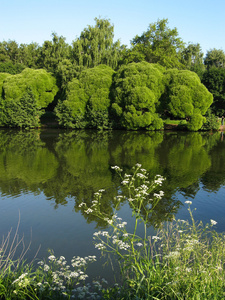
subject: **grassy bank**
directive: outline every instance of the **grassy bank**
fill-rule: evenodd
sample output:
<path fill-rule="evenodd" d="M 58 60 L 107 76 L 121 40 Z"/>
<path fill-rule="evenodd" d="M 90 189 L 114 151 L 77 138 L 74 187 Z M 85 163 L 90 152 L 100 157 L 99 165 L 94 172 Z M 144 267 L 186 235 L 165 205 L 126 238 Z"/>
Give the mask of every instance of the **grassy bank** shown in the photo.
<path fill-rule="evenodd" d="M 4 242 L 0 248 L 0 299 L 197 299 L 224 299 L 225 295 L 225 236 L 214 231 L 217 222 L 211 219 L 208 224 L 194 221 L 194 212 L 191 208 L 191 201 L 186 201 L 187 208 L 190 216 L 189 220 L 174 220 L 163 224 L 159 227 L 156 235 L 148 236 L 148 217 L 154 210 L 164 195 L 162 190 L 164 179 L 159 174 L 150 183 L 147 172 L 138 163 L 133 170 L 132 174 L 126 174 L 118 167 L 112 167 L 121 177 L 121 189 L 116 199 L 116 205 L 114 214 L 109 216 L 104 213 L 101 207 L 101 200 L 104 195 L 104 190 L 97 191 L 90 207 L 85 203 L 80 203 L 80 206 L 86 214 L 92 214 L 104 220 L 108 226 L 107 230 L 95 232 L 93 237 L 95 246 L 103 255 L 108 254 L 116 259 L 120 267 L 122 284 L 109 287 L 106 281 L 94 281 L 90 284 L 85 283 L 88 276 L 86 272 L 88 264 L 96 260 L 95 256 L 84 257 L 75 257 L 68 263 L 64 257 L 56 258 L 52 252 L 46 261 L 40 261 L 35 269 L 32 264 L 28 265 L 24 263 L 24 251 L 17 261 L 13 260 L 14 250 L 19 241 L 11 247 L 9 242 Z M 135 221 L 132 233 L 127 231 L 127 223 L 117 215 L 117 208 L 120 204 L 122 198 L 129 202 Z M 138 235 L 140 226 L 142 229 L 143 235 Z M 9 252 L 13 252 L 9 257 Z"/>

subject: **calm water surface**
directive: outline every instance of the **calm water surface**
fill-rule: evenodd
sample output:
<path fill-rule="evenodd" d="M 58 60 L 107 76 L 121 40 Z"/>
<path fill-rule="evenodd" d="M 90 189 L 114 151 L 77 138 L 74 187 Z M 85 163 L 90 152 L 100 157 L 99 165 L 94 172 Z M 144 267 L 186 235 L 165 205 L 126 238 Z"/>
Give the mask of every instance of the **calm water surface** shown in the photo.
<path fill-rule="evenodd" d="M 167 179 L 164 184 L 165 197 L 149 220 L 149 234 L 154 234 L 154 226 L 175 216 L 184 219 L 188 219 L 187 205 L 183 203 L 187 200 L 193 201 L 192 207 L 197 209 L 194 214 L 196 220 L 208 222 L 212 219 L 218 222 L 216 229 L 219 232 L 225 231 L 225 140 L 220 132 L 212 133 L 157 132 L 127 132 L 119 131 L 99 133 L 95 131 L 65 131 L 49 130 L 24 132 L 13 130 L 0 130 L 0 237 L 7 233 L 11 227 L 15 229 L 20 215 L 20 235 L 24 235 L 26 243 L 32 240 L 31 249 L 28 254 L 28 260 L 32 258 L 37 249 L 41 245 L 38 257 L 47 257 L 47 249 L 53 249 L 56 256 L 64 255 L 69 261 L 74 255 L 99 255 L 93 244 L 92 236 L 95 231 L 104 228 L 105 224 L 90 215 L 85 215 L 79 204 L 83 202 L 90 203 L 93 199 L 93 194 L 100 189 L 105 189 L 102 205 L 107 213 L 112 213 L 115 203 L 114 198 L 120 188 L 120 180 L 111 167 L 117 165 L 123 168 L 126 173 L 130 173 L 132 168 L 136 163 L 140 163 L 147 170 L 152 178 L 157 174 L 161 174 Z M 132 229 L 133 221 L 128 203 L 123 202 L 118 213 L 128 224 Z M 90 273 L 94 276 L 101 274 L 100 267 L 101 263 L 90 267 Z"/>

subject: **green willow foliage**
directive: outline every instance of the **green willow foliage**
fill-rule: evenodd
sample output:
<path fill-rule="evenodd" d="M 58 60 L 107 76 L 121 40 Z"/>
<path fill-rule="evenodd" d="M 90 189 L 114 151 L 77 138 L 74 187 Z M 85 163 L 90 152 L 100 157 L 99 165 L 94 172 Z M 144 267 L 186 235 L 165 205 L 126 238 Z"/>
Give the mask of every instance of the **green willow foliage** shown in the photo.
<path fill-rule="evenodd" d="M 29 87 L 27 90 L 21 98 L 17 101 L 11 100 L 11 99 L 8 101 L 4 101 L 3 105 L 2 106 L 2 113 L 0 117 L 0 124 L 10 127 L 28 128 L 32 128 L 39 127 L 40 125 L 40 118 L 43 113 L 43 111 L 37 106 L 37 102 L 33 93 L 31 89 Z"/>
<path fill-rule="evenodd" d="M 25 69 L 22 73 L 15 75 L 10 75 L 6 73 L 0 73 L 0 126 L 4 126 L 25 128 L 40 127 L 40 118 L 43 113 L 41 109 L 46 107 L 53 101 L 58 89 L 55 78 L 44 70 Z"/>
<path fill-rule="evenodd" d="M 42 69 L 40 70 L 36 70 L 28 68 L 24 70 L 20 74 L 9 76 L 4 80 L 3 87 L 4 100 L 8 101 L 12 100 L 17 101 L 21 98 L 24 92 L 26 91 L 27 87 L 31 87 L 32 91 L 36 97 L 37 105 L 41 108 L 45 108 L 53 101 L 56 94 L 58 90 L 56 83 L 56 79 L 49 73 Z"/>
<path fill-rule="evenodd" d="M 26 91 L 27 87 L 31 87 L 39 108 L 47 108 L 52 111 L 54 107 L 60 125 L 69 128 L 95 128 L 99 129 L 120 128 L 131 130 L 157 130 L 163 128 L 163 119 L 170 118 L 188 121 L 187 129 L 197 131 L 206 123 L 204 116 L 211 104 L 213 113 L 222 116 L 224 111 L 224 59 L 225 55 L 223 51 L 214 49 L 207 52 L 205 60 L 199 43 L 186 46 L 179 36 L 176 28 L 169 28 L 167 19 L 163 19 L 149 25 L 148 29 L 140 36 L 136 35 L 131 42 L 131 47 L 121 46 L 119 40 L 114 42 L 114 27 L 108 19 L 95 18 L 95 22 L 93 26 L 88 25 L 74 41 L 69 45 L 64 37 L 53 33 L 51 41 L 45 41 L 41 47 L 35 43 L 18 45 L 15 41 L 0 41 L 0 108 L 1 124 L 6 125 L 10 123 L 3 123 L 3 101 L 19 101 Z M 203 85 L 204 84 L 213 95 L 215 100 L 212 105 L 213 97 Z M 199 76 L 202 80 L 202 85 Z"/>
<path fill-rule="evenodd" d="M 187 128 L 192 131 L 199 130 L 205 121 L 204 115 L 211 104 L 213 100 L 212 96 L 201 82 L 197 74 L 187 70 L 180 71 L 175 69 L 171 69 L 167 70 L 163 67 L 157 64 L 152 64 L 145 62 L 140 62 L 121 66 L 117 72 L 105 65 L 100 65 L 94 68 L 83 70 L 80 75 L 79 79 L 75 78 L 68 83 L 65 100 L 59 102 L 55 110 L 60 125 L 69 128 L 89 128 L 106 129 L 112 126 L 114 128 L 124 128 L 130 130 L 137 130 L 141 129 L 150 130 L 158 130 L 164 127 L 162 117 L 169 116 L 173 118 L 184 119 L 189 120 Z"/>
<path fill-rule="evenodd" d="M 205 121 L 204 116 L 213 101 L 213 96 L 201 82 L 197 74 L 193 72 L 186 70 L 182 70 L 172 69 L 165 72 L 165 81 L 166 87 L 165 92 L 161 99 L 161 103 L 162 107 L 167 113 L 176 118 L 189 120 L 187 128 L 192 131 L 196 131 L 200 129 Z"/>
<path fill-rule="evenodd" d="M 133 130 L 140 129 L 162 129 L 163 123 L 156 112 L 156 108 L 160 97 L 164 89 L 163 74 L 164 68 L 158 65 L 145 62 L 133 63 L 121 67 L 117 73 L 114 80 L 115 87 L 114 88 L 114 97 L 115 101 L 112 105 L 113 114 L 115 115 L 122 127 Z"/>
<path fill-rule="evenodd" d="M 118 63 L 120 50 L 120 44 L 119 40 L 114 43 L 113 41 L 114 35 L 114 26 L 110 24 L 109 20 L 105 19 L 101 19 L 95 18 L 96 26 L 89 26 L 82 31 L 80 37 L 76 39 L 73 43 L 72 50 L 72 60 L 74 60 L 78 66 L 88 67 L 91 68 L 96 66 L 100 64 L 104 64 L 116 69 Z"/>
<path fill-rule="evenodd" d="M 59 124 L 70 128 L 90 128 L 105 129 L 109 127 L 110 88 L 111 88 L 114 71 L 109 67 L 105 65 L 100 65 L 91 69 L 87 69 L 81 72 L 79 79 L 74 79 L 68 84 L 66 94 L 66 99 L 57 105 L 55 111 L 59 120 Z"/>

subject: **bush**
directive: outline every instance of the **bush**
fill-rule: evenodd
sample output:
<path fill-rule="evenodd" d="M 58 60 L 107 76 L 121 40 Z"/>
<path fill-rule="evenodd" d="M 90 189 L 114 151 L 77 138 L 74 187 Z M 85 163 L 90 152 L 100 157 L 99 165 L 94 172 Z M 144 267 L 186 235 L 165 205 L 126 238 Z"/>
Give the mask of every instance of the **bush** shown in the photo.
<path fill-rule="evenodd" d="M 145 129 L 152 130 L 160 129 L 162 126 L 162 122 L 157 113 L 156 114 L 159 99 L 164 89 L 164 85 L 163 76 L 164 68 L 156 64 L 150 64 L 146 62 L 142 62 L 138 63 L 132 63 L 121 67 L 115 76 L 114 81 L 114 87 L 113 91 L 114 95 L 114 102 L 112 105 L 112 111 L 115 118 L 119 123 L 121 127 L 131 130 Z"/>
<path fill-rule="evenodd" d="M 198 115 L 204 115 L 212 103 L 213 101 L 213 96 L 201 82 L 197 74 L 193 72 L 186 70 L 182 70 L 172 69 L 166 71 L 165 76 L 166 88 L 164 93 L 161 98 L 161 108 L 169 115 L 174 117 L 183 119 L 192 117 L 196 109 L 198 110 Z M 197 125 L 194 125 L 193 128 L 197 128 Z M 192 121 L 196 123 L 196 117 L 194 117 L 195 121 Z"/>
<path fill-rule="evenodd" d="M 217 116 L 214 115 L 211 111 L 212 110 L 208 110 L 205 116 L 206 119 L 201 129 L 204 130 L 219 130 L 220 124 L 220 122 Z"/>
<path fill-rule="evenodd" d="M 17 127 L 22 128 L 32 128 L 40 126 L 40 118 L 43 113 L 43 111 L 37 106 L 37 102 L 33 93 L 29 87 L 22 97 L 18 100 L 10 100 L 8 101 L 4 100 L 0 100 L 0 104 L 2 108 L 1 110 L 0 121 L 1 126 Z"/>
<path fill-rule="evenodd" d="M 202 128 L 203 124 L 206 120 L 206 118 L 202 116 L 200 112 L 197 109 L 191 117 L 189 122 L 187 122 L 187 129 L 190 131 L 197 131 Z"/>
<path fill-rule="evenodd" d="M 37 102 L 37 106 L 41 108 L 45 108 L 53 101 L 56 94 L 58 90 L 56 83 L 56 79 L 49 73 L 42 69 L 38 70 L 32 70 L 34 69 L 25 68 L 20 74 L 8 76 L 4 79 L 3 86 L 4 101 L 18 101 L 23 95 L 26 91 L 28 87 L 32 88 L 32 91 L 35 96 L 36 102 Z"/>
<path fill-rule="evenodd" d="M 71 81 L 68 84 L 66 92 L 66 99 L 58 104 L 55 109 L 56 115 L 59 121 L 59 124 L 68 128 L 86 128 L 105 129 L 109 128 L 109 118 L 110 96 L 110 90 L 112 83 L 112 79 L 114 72 L 111 68 L 105 65 L 100 65 L 96 67 L 82 71 L 79 77 L 79 79 L 75 78 Z"/>

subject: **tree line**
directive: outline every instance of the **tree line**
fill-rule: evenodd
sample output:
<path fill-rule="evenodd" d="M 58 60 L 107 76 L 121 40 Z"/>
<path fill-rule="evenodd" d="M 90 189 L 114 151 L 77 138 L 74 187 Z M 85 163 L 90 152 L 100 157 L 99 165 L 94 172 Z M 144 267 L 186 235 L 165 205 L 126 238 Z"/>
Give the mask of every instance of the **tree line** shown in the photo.
<path fill-rule="evenodd" d="M 131 130 L 144 129 L 153 130 L 162 128 L 164 119 L 180 119 L 189 130 L 198 130 L 202 128 L 212 127 L 214 115 L 221 116 L 225 114 L 225 54 L 222 49 L 209 49 L 204 57 L 200 44 L 190 44 L 186 45 L 180 37 L 176 28 L 170 29 L 166 18 L 151 24 L 142 35 L 133 37 L 129 48 L 125 45 L 121 45 L 119 40 L 114 41 L 114 28 L 108 19 L 95 18 L 95 25 L 86 27 L 72 43 L 68 44 L 65 37 L 52 33 L 52 40 L 44 42 L 41 46 L 36 43 L 18 45 L 15 41 L 6 41 L 0 42 L 0 125 L 15 127 L 37 127 L 44 110 L 53 110 L 60 125 L 69 128 L 95 128 L 99 129 L 118 128 L 125 128 Z"/>

